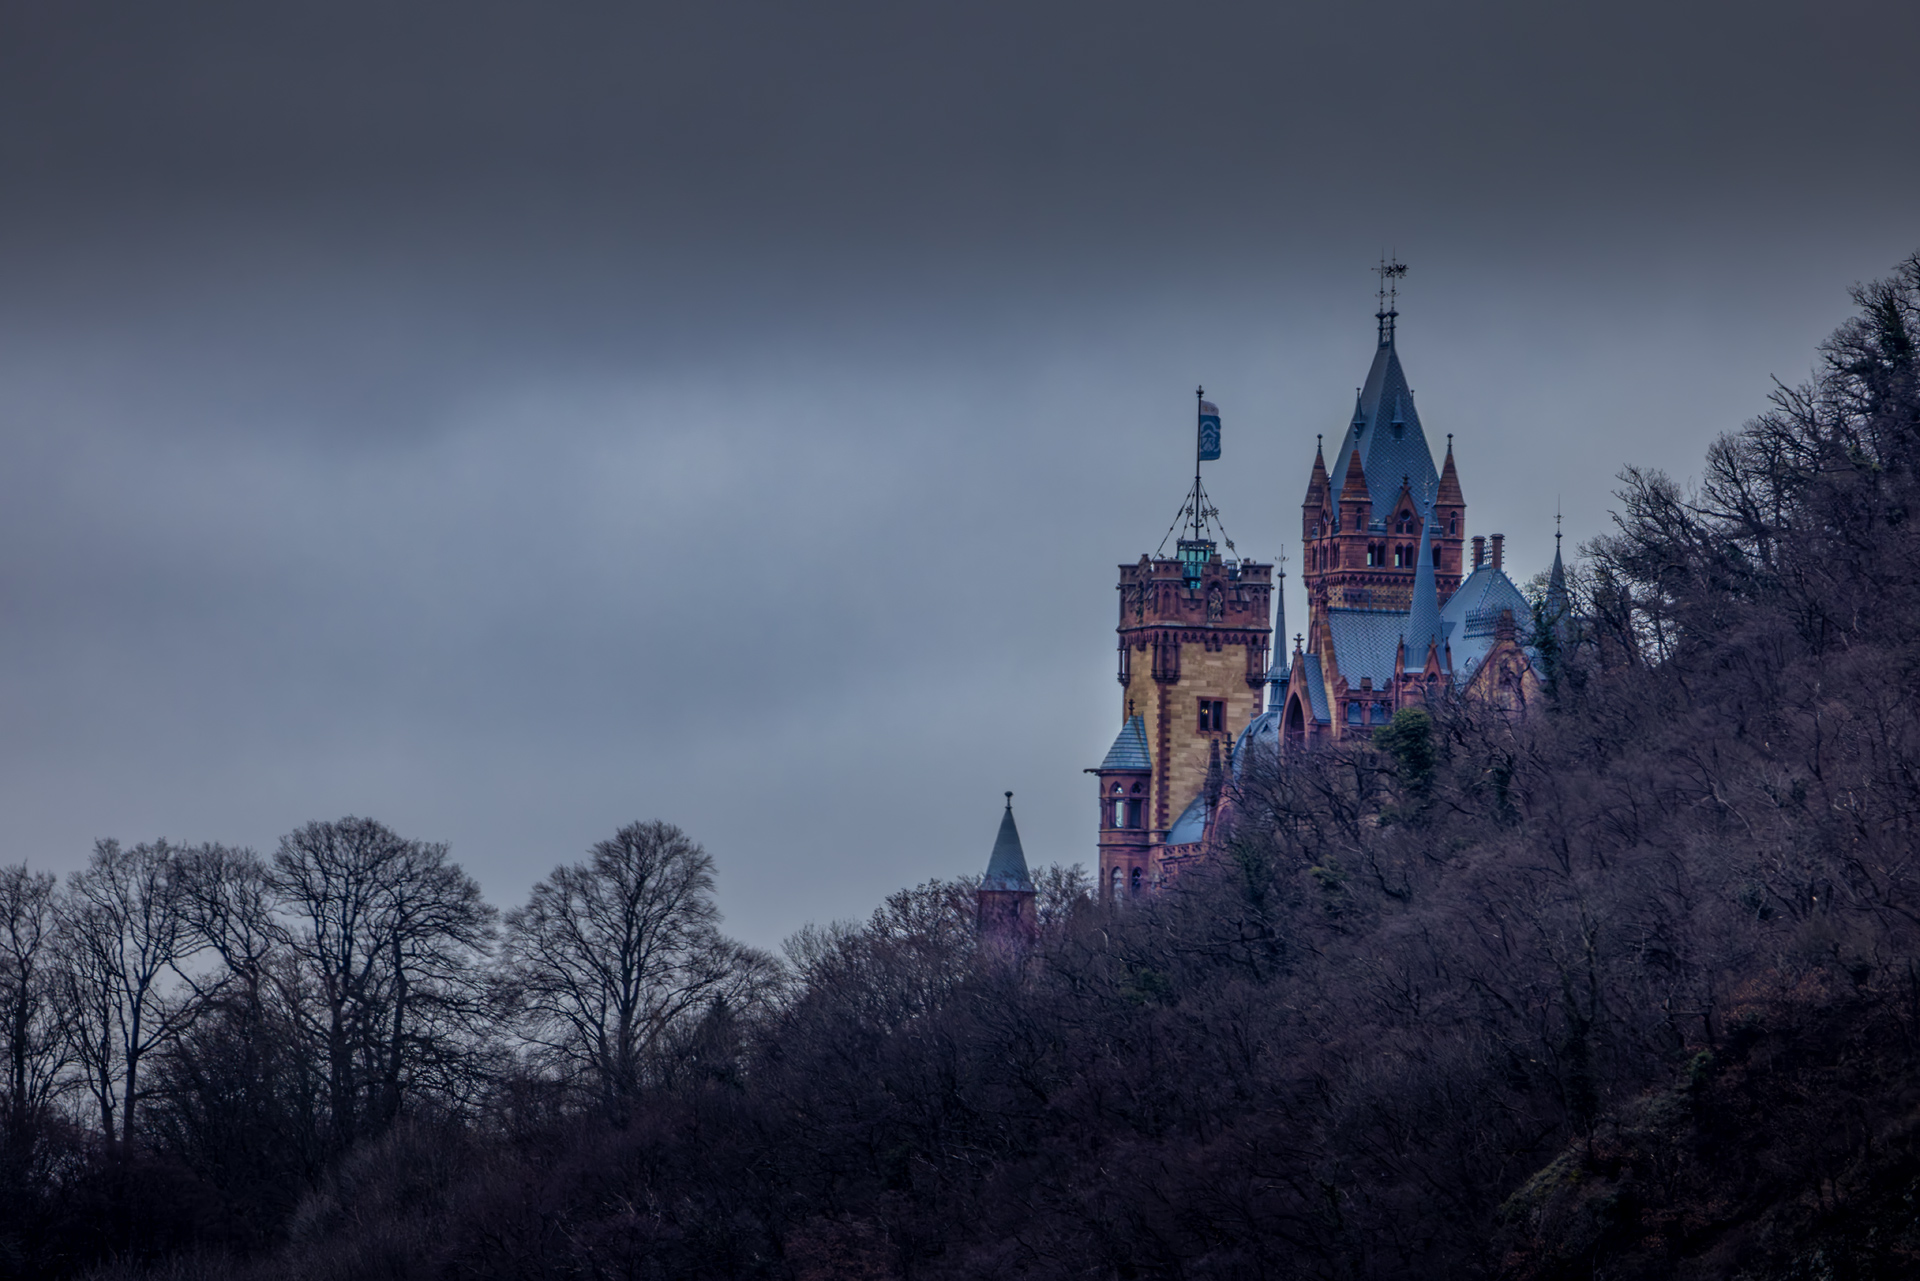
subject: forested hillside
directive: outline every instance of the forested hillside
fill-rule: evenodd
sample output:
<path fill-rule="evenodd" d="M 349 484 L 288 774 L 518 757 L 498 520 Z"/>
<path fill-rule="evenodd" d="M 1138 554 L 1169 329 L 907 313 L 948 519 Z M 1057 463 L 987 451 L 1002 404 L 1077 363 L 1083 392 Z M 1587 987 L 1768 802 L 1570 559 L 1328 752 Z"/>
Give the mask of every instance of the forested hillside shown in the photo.
<path fill-rule="evenodd" d="M 1697 490 L 1629 468 L 1615 530 L 1582 549 L 1572 626 L 1536 628 L 1547 672 L 1546 705 L 1520 720 L 1468 703 L 1402 714 L 1372 742 L 1257 763 L 1240 780 L 1229 856 L 1148 900 L 1108 910 L 1071 871 L 1044 878 L 1039 942 L 1020 965 L 974 949 L 971 886 L 963 880 L 898 892 L 862 923 L 806 930 L 777 961 L 720 934 L 706 854 L 665 823 L 627 827 L 499 917 L 444 850 L 357 818 L 301 828 L 268 857 L 218 847 L 106 846 L 64 886 L 20 867 L 0 875 L 0 1011 L 7 1050 L 0 1270 L 15 1276 L 730 1278 L 1892 1278 L 1920 1274 L 1920 424 L 1920 254 L 1856 295 L 1859 312 L 1820 349 L 1814 378 L 1711 446 Z"/>

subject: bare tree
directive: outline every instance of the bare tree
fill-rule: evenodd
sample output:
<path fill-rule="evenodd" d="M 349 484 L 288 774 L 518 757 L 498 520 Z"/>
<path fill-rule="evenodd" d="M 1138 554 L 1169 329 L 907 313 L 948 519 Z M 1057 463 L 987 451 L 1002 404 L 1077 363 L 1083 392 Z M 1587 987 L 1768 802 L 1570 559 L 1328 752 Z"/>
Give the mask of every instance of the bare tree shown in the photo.
<path fill-rule="evenodd" d="M 142 1060 L 168 1037 L 189 1009 L 168 999 L 165 981 L 197 947 L 182 908 L 176 849 L 164 841 L 124 848 L 115 840 L 97 842 L 89 866 L 70 879 L 58 913 L 64 967 L 61 978 L 73 1033 L 70 1042 L 100 1111 L 102 1129 L 109 1139 L 132 1142 Z"/>
<path fill-rule="evenodd" d="M 528 904 L 507 914 L 506 970 L 524 1011 L 527 1036 L 569 1074 L 589 1079 L 609 1117 L 623 1121 L 663 1039 L 677 1024 L 721 1002 L 737 1008 L 772 980 L 772 960 L 719 934 L 711 857 L 676 826 L 656 821 L 629 825 L 593 847 L 586 862 L 560 867 L 533 888 Z"/>
<path fill-rule="evenodd" d="M 372 819 L 351 817 L 310 824 L 283 838 L 264 883 L 290 927 L 287 942 L 313 992 L 298 1016 L 324 1058 L 331 1134 L 337 1148 L 388 1126 L 398 1113 L 404 1097 L 419 1080 L 458 1070 L 461 1034 L 470 1028 L 481 1002 L 480 964 L 491 944 L 494 910 L 483 901 L 477 883 L 449 859 L 446 845 L 406 840 Z"/>
<path fill-rule="evenodd" d="M 0 1034 L 5 1040 L 5 1144 L 10 1155 L 22 1160 L 31 1144 L 35 1119 L 53 1094 L 67 1055 L 66 1039 L 53 988 L 55 879 L 48 873 L 31 873 L 24 864 L 0 868 Z"/>

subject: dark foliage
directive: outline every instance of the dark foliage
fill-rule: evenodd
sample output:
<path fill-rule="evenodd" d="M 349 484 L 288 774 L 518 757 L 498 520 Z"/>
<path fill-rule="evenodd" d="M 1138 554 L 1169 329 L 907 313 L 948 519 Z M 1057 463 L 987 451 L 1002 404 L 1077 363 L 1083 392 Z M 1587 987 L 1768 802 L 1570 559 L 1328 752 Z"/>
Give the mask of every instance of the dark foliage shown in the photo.
<path fill-rule="evenodd" d="M 1920 588 L 1914 512 L 1920 512 L 1920 256 L 1858 295 L 1860 314 L 1828 341 L 1812 384 L 1776 390 L 1773 410 L 1713 446 L 1700 490 L 1629 471 L 1617 531 L 1587 547 L 1570 618 L 1552 620 L 1548 709 L 1521 721 L 1474 703 L 1404 713 L 1367 742 L 1250 765 L 1235 784 L 1236 835 L 1221 857 L 1158 895 L 1109 911 L 1059 874 L 1047 880 L 1039 941 L 1021 965 L 974 953 L 971 886 L 936 883 L 894 895 L 865 924 L 809 929 L 790 942 L 787 972 L 714 934 L 704 854 L 664 825 L 628 828 L 514 914 L 491 987 L 470 983 L 491 919 L 441 851 L 371 832 L 402 881 L 373 899 L 433 908 L 401 918 L 360 970 L 323 965 L 317 931 L 285 933 L 294 859 L 329 847 L 307 828 L 272 867 L 205 852 L 181 863 L 192 963 L 157 1008 L 168 1035 L 144 1054 L 133 1141 L 74 1123 L 82 1099 L 41 1088 L 7 1131 L 13 1217 L 0 1239 L 13 1272 L 233 1277 L 1048 1278 L 1886 1277 L 1911 1275 L 1920 1244 L 1920 1076 Z M 44 1080 L 48 1013 L 29 982 L 8 982 L 5 1013 Z M 329 1018 L 331 989 L 365 1003 Z"/>

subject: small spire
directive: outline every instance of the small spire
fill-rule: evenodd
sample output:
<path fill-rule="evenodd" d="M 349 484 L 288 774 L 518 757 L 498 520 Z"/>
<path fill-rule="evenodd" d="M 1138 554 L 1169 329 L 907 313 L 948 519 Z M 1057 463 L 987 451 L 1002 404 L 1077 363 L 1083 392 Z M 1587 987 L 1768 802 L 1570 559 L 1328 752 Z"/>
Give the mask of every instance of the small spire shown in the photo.
<path fill-rule="evenodd" d="M 1406 275 L 1407 266 L 1396 259 L 1390 262 L 1384 254 L 1379 265 L 1374 269 L 1379 277 L 1379 309 L 1375 315 L 1379 326 L 1378 338 L 1380 347 L 1391 347 L 1394 342 L 1395 321 L 1397 317 L 1397 281 Z"/>
<path fill-rule="evenodd" d="M 1416 554 L 1416 575 L 1403 642 L 1405 646 L 1404 660 L 1407 670 L 1422 670 L 1430 653 L 1438 653 L 1445 640 L 1438 599 L 1437 581 L 1432 560 L 1433 537 L 1435 520 L 1433 494 L 1428 494 L 1423 505 L 1421 537 Z"/>
<path fill-rule="evenodd" d="M 981 888 L 991 890 L 1008 890 L 1032 892 L 1033 886 L 1011 808 L 1011 791 L 1006 794 L 1006 809 L 992 850 L 986 875 Z"/>

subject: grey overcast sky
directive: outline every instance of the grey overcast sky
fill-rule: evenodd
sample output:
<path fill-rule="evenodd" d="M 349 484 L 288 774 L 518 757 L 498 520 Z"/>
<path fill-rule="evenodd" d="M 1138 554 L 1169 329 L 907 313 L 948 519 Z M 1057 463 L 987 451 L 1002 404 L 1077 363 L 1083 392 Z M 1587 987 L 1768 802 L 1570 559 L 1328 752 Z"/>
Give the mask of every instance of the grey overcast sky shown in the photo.
<path fill-rule="evenodd" d="M 1549 559 L 1556 502 L 1575 541 L 1605 529 L 1614 473 L 1630 462 L 1690 475 L 1710 439 L 1761 410 L 1772 378 L 1801 379 L 1856 283 L 1920 246 L 1913 3 L 1106 3 L 176 4 L 0 3 L 0 859 L 71 870 L 98 836 L 273 844 L 301 821 L 358 812 L 451 846 L 502 906 L 626 820 L 672 819 L 715 854 L 730 929 L 768 947 L 806 921 L 861 916 L 894 887 L 982 867 L 1009 788 L 1035 862 L 1089 860 L 1094 809 L 1086 776 L 1116 731 L 1114 566 L 1156 546 L 1184 489 L 1196 382 L 1224 409 L 1226 454 L 1208 484 L 1243 555 L 1292 550 L 1315 433 L 1340 431 L 1372 352 L 1373 265 L 1384 250 L 1407 260 L 1400 349 L 1436 447 L 1453 432 L 1473 533 L 1505 532 L 1517 578 Z"/>

